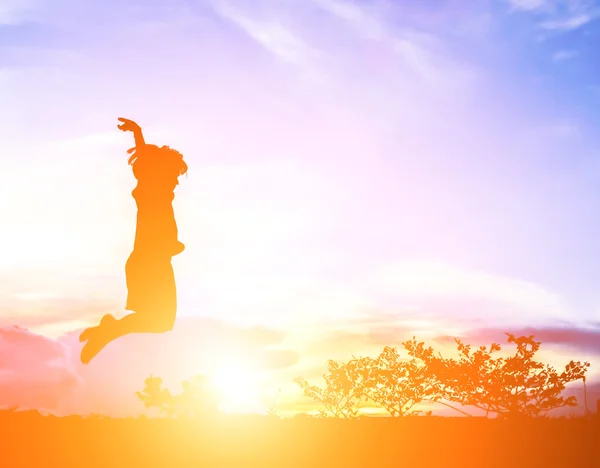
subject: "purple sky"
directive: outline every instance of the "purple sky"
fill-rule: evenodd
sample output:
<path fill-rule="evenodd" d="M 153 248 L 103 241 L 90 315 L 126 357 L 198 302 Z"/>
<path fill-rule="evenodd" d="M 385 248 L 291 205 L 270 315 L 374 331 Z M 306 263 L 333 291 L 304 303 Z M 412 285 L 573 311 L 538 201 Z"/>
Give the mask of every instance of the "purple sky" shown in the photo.
<path fill-rule="evenodd" d="M 170 373 L 174 383 L 218 364 L 198 341 L 209 337 L 216 318 L 233 330 L 248 326 L 277 329 L 280 338 L 252 344 L 258 349 L 276 345 L 285 358 L 269 376 L 272 388 L 287 385 L 296 374 L 320 372 L 328 358 L 349 358 L 351 353 L 372 354 L 413 334 L 425 339 L 452 334 L 502 340 L 502 331 L 561 328 L 565 334 L 549 334 L 547 354 L 558 366 L 571 359 L 593 359 L 600 351 L 600 282 L 599 161 L 598 2 L 581 0 L 431 0 L 422 2 L 323 0 L 220 1 L 8 0 L 0 8 L 0 176 L 2 236 L 0 247 L 0 325 L 26 327 L 40 340 L 57 345 L 70 387 L 87 404 L 73 409 L 63 402 L 53 404 L 66 411 L 108 407 L 111 391 L 136 391 L 148 373 Z M 75 364 L 79 349 L 71 337 L 108 311 L 122 316 L 125 297 L 124 264 L 133 242 L 135 205 L 130 193 L 136 183 L 126 162 L 132 139 L 116 129 L 118 115 L 134 119 L 143 126 L 147 141 L 180 149 L 191 168 L 176 191 L 175 210 L 186 252 L 174 260 L 179 292 L 179 325 L 170 337 L 126 337 L 86 370 Z M 158 357 L 131 373 L 135 361 L 116 366 L 119 351 L 139 348 L 141 342 L 154 346 Z M 109 368 L 121 386 L 91 400 L 85 382 L 106 377 Z M 13 365 L 14 369 L 43 365 L 33 350 L 30 359 Z M 4 377 L 4 388 L 17 388 L 21 377 Z M 174 358 L 183 363 L 170 372 Z"/>

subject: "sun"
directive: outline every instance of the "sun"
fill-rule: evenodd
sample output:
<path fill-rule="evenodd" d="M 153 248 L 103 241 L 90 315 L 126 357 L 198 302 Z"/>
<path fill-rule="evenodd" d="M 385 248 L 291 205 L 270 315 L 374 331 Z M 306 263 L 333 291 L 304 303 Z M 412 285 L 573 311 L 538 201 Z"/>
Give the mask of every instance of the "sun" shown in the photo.
<path fill-rule="evenodd" d="M 216 391 L 219 401 L 219 409 L 226 413 L 264 413 L 267 409 L 262 401 L 261 386 L 261 377 L 260 372 L 248 365 L 236 364 L 223 364 L 216 369 L 211 382 Z"/>

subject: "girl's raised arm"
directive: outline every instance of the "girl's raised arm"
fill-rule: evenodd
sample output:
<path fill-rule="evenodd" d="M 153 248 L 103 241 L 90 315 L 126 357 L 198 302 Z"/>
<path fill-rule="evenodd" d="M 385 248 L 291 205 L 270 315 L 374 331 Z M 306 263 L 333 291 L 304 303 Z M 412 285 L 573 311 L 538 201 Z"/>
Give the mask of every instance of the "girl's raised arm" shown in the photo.
<path fill-rule="evenodd" d="M 118 120 L 124 123 L 118 125 L 118 128 L 123 131 L 130 131 L 133 133 L 135 141 L 135 147 L 139 148 L 145 145 L 145 143 L 141 128 L 138 124 L 131 120 L 124 118 L 119 117 Z"/>

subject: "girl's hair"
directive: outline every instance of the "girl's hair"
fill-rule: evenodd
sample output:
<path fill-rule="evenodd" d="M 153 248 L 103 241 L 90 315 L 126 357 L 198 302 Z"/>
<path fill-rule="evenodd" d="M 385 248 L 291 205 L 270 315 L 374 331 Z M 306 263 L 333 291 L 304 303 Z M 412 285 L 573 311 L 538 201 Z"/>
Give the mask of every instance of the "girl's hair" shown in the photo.
<path fill-rule="evenodd" d="M 127 152 L 132 154 L 127 163 L 132 166 L 134 173 L 159 173 L 163 175 L 178 177 L 187 173 L 188 167 L 183 159 L 183 155 L 178 151 L 167 146 L 159 147 L 155 145 L 147 144 L 139 148 L 133 148 Z"/>

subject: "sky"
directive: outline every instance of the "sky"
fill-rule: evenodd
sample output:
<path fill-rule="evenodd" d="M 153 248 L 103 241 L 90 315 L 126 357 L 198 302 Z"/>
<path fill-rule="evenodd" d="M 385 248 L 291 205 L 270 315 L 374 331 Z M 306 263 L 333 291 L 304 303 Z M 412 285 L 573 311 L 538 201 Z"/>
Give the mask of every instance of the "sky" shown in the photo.
<path fill-rule="evenodd" d="M 134 394 L 150 374 L 161 376 L 173 388 L 194 374 L 240 370 L 260 376 L 261 399 L 278 393 L 283 411 L 310 408 L 292 381 L 298 375 L 318 380 L 329 359 L 349 359 L 352 354 L 376 356 L 385 345 L 396 346 L 412 336 L 442 345 L 448 335 L 483 344 L 506 341 L 504 332 L 532 333 L 543 342 L 542 356 L 560 368 L 571 359 L 592 361 L 589 380 L 600 382 L 594 363 L 600 356 L 600 218 L 599 72 L 600 2 L 589 0 L 252 0 L 87 0 L 0 0 L 0 220 L 0 406 L 15 405 L 58 413 L 127 415 L 144 411 Z M 88 366 L 79 365 L 78 333 L 108 312 L 123 317 L 126 294 L 124 264 L 132 248 L 135 225 L 134 178 L 126 162 L 133 138 L 117 130 L 117 116 L 133 119 L 142 125 L 147 142 L 179 149 L 190 167 L 176 191 L 174 207 L 185 252 L 173 260 L 178 288 L 178 321 L 173 331 L 163 335 L 127 336 L 111 344 Z"/>

